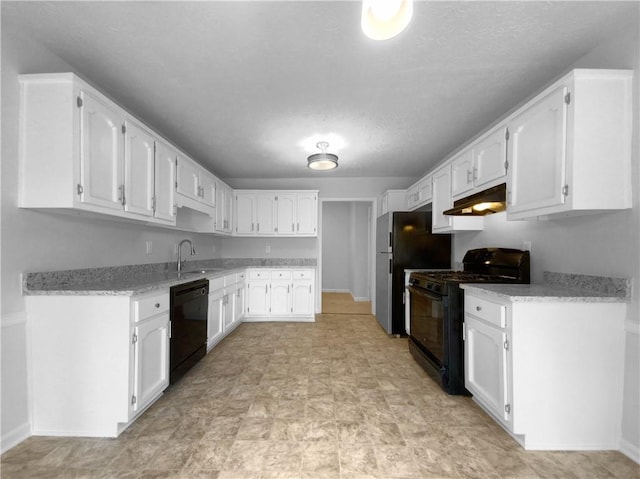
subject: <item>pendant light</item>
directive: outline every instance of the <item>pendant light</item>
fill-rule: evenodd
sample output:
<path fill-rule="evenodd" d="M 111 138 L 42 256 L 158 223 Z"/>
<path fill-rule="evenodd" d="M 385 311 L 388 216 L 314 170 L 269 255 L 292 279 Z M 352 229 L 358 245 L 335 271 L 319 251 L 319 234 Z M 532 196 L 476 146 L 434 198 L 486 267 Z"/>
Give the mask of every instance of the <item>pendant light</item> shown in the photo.
<path fill-rule="evenodd" d="M 316 147 L 321 150 L 321 153 L 312 154 L 307 159 L 308 164 L 307 165 L 310 169 L 322 171 L 337 168 L 338 164 L 338 159 L 337 155 L 325 152 L 329 146 L 329 143 L 325 141 L 316 142 Z"/>
<path fill-rule="evenodd" d="M 413 14 L 413 0 L 363 0 L 361 23 L 362 30 L 366 36 L 374 40 L 387 40 L 399 34 L 408 26 Z"/>

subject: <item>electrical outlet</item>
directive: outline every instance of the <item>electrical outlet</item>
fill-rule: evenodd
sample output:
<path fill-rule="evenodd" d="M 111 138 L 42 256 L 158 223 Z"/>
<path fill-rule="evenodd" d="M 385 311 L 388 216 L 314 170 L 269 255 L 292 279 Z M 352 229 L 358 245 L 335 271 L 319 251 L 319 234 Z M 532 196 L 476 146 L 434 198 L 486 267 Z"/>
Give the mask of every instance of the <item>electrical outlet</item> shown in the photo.
<path fill-rule="evenodd" d="M 265 250 L 265 251 L 268 255 L 271 251 L 271 249 L 270 245 L 266 245 Z"/>
<path fill-rule="evenodd" d="M 522 243 L 522 250 L 531 252 L 532 244 L 530 240 L 523 240 Z"/>
<path fill-rule="evenodd" d="M 152 241 L 146 241 L 146 254 L 148 255 L 152 254 Z"/>

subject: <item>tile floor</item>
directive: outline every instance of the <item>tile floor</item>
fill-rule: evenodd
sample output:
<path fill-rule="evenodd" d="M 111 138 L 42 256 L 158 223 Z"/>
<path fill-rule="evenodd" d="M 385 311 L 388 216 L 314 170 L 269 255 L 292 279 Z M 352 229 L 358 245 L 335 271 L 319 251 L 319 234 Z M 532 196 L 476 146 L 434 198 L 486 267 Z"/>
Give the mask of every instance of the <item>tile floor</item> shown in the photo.
<path fill-rule="evenodd" d="M 242 324 L 117 439 L 32 437 L 1 456 L 2 479 L 21 478 L 184 478 L 251 479 L 480 478 L 639 478 L 640 467 L 618 452 L 525 452 L 468 398 L 446 396 L 414 362 L 407 349 L 407 339 L 389 339 L 372 316 L 336 314 L 319 315 L 316 323 L 262 323 Z"/>

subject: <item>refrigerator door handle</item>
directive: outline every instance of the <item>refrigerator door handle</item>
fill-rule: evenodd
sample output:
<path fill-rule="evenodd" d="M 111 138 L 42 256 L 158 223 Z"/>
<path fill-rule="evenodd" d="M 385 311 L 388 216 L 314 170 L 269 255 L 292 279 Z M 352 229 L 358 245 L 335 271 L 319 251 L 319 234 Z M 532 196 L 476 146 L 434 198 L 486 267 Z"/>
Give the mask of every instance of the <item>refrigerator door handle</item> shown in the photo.
<path fill-rule="evenodd" d="M 393 261 L 391 257 L 389 260 L 389 274 L 392 274 L 393 272 Z"/>
<path fill-rule="evenodd" d="M 393 233 L 391 232 L 389 232 L 389 245 L 388 243 L 389 248 L 392 248 L 393 242 Z"/>

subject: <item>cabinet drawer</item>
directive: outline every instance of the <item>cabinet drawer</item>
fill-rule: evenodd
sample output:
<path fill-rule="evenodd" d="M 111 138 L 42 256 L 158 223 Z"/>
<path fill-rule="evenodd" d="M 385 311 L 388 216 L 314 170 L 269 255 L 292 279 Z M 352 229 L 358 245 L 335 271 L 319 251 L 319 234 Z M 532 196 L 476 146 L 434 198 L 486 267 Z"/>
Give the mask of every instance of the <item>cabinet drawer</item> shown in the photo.
<path fill-rule="evenodd" d="M 291 271 L 289 270 L 276 270 L 271 272 L 271 279 L 274 280 L 284 280 L 291 279 Z"/>
<path fill-rule="evenodd" d="M 244 272 L 237 273 L 237 282 L 243 283 L 245 280 L 246 276 L 246 272 L 242 271 Z"/>
<path fill-rule="evenodd" d="M 294 279 L 313 279 L 315 273 L 311 270 L 295 270 L 292 272 L 293 278 Z"/>
<path fill-rule="evenodd" d="M 502 328 L 506 328 L 506 306 L 499 304 L 474 296 L 465 296 L 465 313 L 469 314 Z"/>
<path fill-rule="evenodd" d="M 215 277 L 217 278 L 210 279 L 209 282 L 209 290 L 210 292 L 215 291 L 221 289 L 225 286 L 225 278 L 223 277 Z"/>
<path fill-rule="evenodd" d="M 224 286 L 228 286 L 236 283 L 237 281 L 237 276 L 236 274 L 232 274 L 224 277 Z"/>
<path fill-rule="evenodd" d="M 270 271 L 268 270 L 252 270 L 248 272 L 249 276 L 249 280 L 264 279 L 269 279 L 270 277 Z"/>
<path fill-rule="evenodd" d="M 134 315 L 134 321 L 138 322 L 161 313 L 169 310 L 170 304 L 169 293 L 157 295 L 139 299 L 133 301 Z"/>

